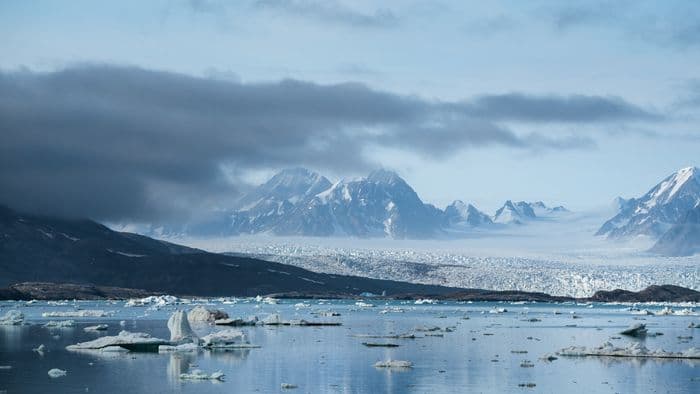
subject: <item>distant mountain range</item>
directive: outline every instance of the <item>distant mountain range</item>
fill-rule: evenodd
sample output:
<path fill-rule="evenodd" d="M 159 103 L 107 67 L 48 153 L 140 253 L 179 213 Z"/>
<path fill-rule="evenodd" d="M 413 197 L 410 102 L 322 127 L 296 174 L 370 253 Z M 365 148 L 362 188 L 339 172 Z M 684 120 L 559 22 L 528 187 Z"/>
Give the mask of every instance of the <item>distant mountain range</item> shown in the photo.
<path fill-rule="evenodd" d="M 620 198 L 616 199 L 615 203 L 619 210 L 615 216 L 604 223 L 596 234 L 605 236 L 612 239 L 622 239 L 642 235 L 658 239 L 658 243 L 652 248 L 653 252 L 669 255 L 686 255 L 695 253 L 699 250 L 700 236 L 697 229 L 698 217 L 697 210 L 700 203 L 700 170 L 695 167 L 687 167 L 680 170 L 664 179 L 640 198 L 624 199 Z"/>
<path fill-rule="evenodd" d="M 493 229 L 508 225 L 524 224 L 530 221 L 567 212 L 564 207 L 549 208 L 542 202 L 529 203 L 508 201 L 492 216 L 481 211 L 472 205 L 456 200 L 443 210 L 423 202 L 411 186 L 394 172 L 385 170 L 372 171 L 367 177 L 340 180 L 334 184 L 320 174 L 301 168 L 295 168 L 281 171 L 237 201 L 235 210 L 226 213 L 216 220 L 189 228 L 189 234 L 196 233 L 198 228 L 205 228 L 208 234 L 231 235 L 264 233 L 293 236 L 322 236 L 387 237 L 398 239 L 428 239 L 477 229 Z"/>

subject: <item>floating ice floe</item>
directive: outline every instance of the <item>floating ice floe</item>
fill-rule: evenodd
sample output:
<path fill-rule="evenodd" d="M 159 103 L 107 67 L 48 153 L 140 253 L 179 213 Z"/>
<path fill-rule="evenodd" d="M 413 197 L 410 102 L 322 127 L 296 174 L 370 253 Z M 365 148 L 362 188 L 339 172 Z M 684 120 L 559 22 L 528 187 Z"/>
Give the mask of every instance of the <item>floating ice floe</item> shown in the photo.
<path fill-rule="evenodd" d="M 66 320 L 64 321 L 50 321 L 43 325 L 43 327 L 48 328 L 71 328 L 75 327 L 75 321 L 73 320 Z"/>
<path fill-rule="evenodd" d="M 253 326 L 257 325 L 259 321 L 257 316 L 251 316 L 245 319 L 241 318 L 232 318 L 218 319 L 214 321 L 214 325 L 233 326 Z"/>
<path fill-rule="evenodd" d="M 380 361 L 375 363 L 373 367 L 380 368 L 412 368 L 413 366 L 412 362 L 399 360 L 394 360 L 388 359 L 390 360 Z"/>
<path fill-rule="evenodd" d="M 494 308 L 490 310 L 489 309 L 489 313 L 494 314 L 500 314 L 508 312 L 506 308 Z"/>
<path fill-rule="evenodd" d="M 228 319 L 229 315 L 224 311 L 212 309 L 208 309 L 203 306 L 197 306 L 191 310 L 187 314 L 187 318 L 190 324 L 203 323 L 211 323 L 217 320 Z"/>
<path fill-rule="evenodd" d="M 696 316 L 699 314 L 696 312 L 691 308 L 686 308 L 679 310 L 676 311 L 669 307 L 665 307 L 662 309 L 655 313 L 658 316 L 666 316 L 670 315 L 683 316 Z"/>
<path fill-rule="evenodd" d="M 439 303 L 438 300 L 432 299 L 419 299 L 414 302 L 415 305 L 433 304 L 437 304 Z"/>
<path fill-rule="evenodd" d="M 42 317 L 105 317 L 110 314 L 102 310 L 78 310 L 76 311 L 62 311 L 46 312 L 42 313 Z"/>
<path fill-rule="evenodd" d="M 212 380 L 223 381 L 225 376 L 222 371 L 218 371 L 211 374 L 208 374 L 198 369 L 195 369 L 188 373 L 184 373 L 180 374 L 180 380 Z"/>
<path fill-rule="evenodd" d="M 126 331 L 122 331 L 116 336 L 106 336 L 98 338 L 94 340 L 67 346 L 66 349 L 71 351 L 84 350 L 122 351 L 118 349 L 108 349 L 113 347 L 120 348 L 130 351 L 142 351 L 153 352 L 157 351 L 160 345 L 169 345 L 170 343 L 164 339 L 154 338 L 146 333 L 134 333 Z"/>
<path fill-rule="evenodd" d="M 246 335 L 243 331 L 235 329 L 228 329 L 212 333 L 201 338 L 201 346 L 205 348 L 214 349 L 224 349 L 247 348 L 256 348 L 260 346 L 256 345 L 251 345 Z"/>
<path fill-rule="evenodd" d="M 184 343 L 186 344 L 174 345 L 160 345 L 158 348 L 158 352 L 161 353 L 173 352 L 177 353 L 182 352 L 195 352 L 199 350 L 199 345 L 194 343 Z"/>
<path fill-rule="evenodd" d="M 632 315 L 640 315 L 647 316 L 654 315 L 654 313 L 646 309 L 633 309 L 631 312 Z"/>
<path fill-rule="evenodd" d="M 279 314 L 270 314 L 262 320 L 262 324 L 265 325 L 280 325 L 284 324 L 284 322 Z"/>
<path fill-rule="evenodd" d="M 106 324 L 97 324 L 99 325 L 89 326 L 84 328 L 83 330 L 87 332 L 104 331 L 108 329 L 108 325 Z"/>
<path fill-rule="evenodd" d="M 20 311 L 14 310 L 8 310 L 4 316 L 0 318 L 0 325 L 19 325 L 23 324 L 24 320 L 24 315 Z"/>
<path fill-rule="evenodd" d="M 370 308 L 374 307 L 374 305 L 369 303 L 361 302 L 363 301 L 359 301 L 355 303 L 355 305 L 361 308 Z"/>
<path fill-rule="evenodd" d="M 54 368 L 48 371 L 48 375 L 52 378 L 57 378 L 61 377 L 66 376 L 67 372 L 67 371 L 56 368 Z"/>
<path fill-rule="evenodd" d="M 620 334 L 635 337 L 639 337 L 646 336 L 648 330 L 646 329 L 646 325 L 641 323 L 637 323 L 622 331 Z"/>
<path fill-rule="evenodd" d="M 174 305 L 184 303 L 184 301 L 177 297 L 169 295 L 162 295 L 158 296 L 151 296 L 143 298 L 137 299 L 130 299 L 125 303 L 125 307 L 139 307 L 152 306 L 157 308 L 169 305 Z"/>
<path fill-rule="evenodd" d="M 700 349 L 691 348 L 681 352 L 673 352 L 661 350 L 650 350 L 639 342 L 629 343 L 627 347 L 615 347 L 611 342 L 606 342 L 597 347 L 581 347 L 573 346 L 559 350 L 556 354 L 561 356 L 574 357 L 600 356 L 615 357 L 644 358 L 686 359 L 700 359 Z"/>
<path fill-rule="evenodd" d="M 41 356 L 45 355 L 44 354 L 45 349 L 45 345 L 41 344 L 36 348 L 33 348 L 32 351 L 37 353 Z"/>
<path fill-rule="evenodd" d="M 278 300 L 274 298 L 270 297 L 264 297 L 257 295 L 254 300 L 259 303 L 269 304 L 273 305 L 278 303 Z"/>

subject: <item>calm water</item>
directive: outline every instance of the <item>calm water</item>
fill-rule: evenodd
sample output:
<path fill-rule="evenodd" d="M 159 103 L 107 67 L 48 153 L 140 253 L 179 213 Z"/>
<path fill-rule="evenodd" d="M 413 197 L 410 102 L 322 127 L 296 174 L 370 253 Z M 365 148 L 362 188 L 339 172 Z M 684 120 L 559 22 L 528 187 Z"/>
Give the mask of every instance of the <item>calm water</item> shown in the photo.
<path fill-rule="evenodd" d="M 264 315 L 278 311 L 285 319 L 301 318 L 342 321 L 340 327 L 254 327 L 245 329 L 252 343 L 262 348 L 223 352 L 202 351 L 192 354 L 163 354 L 131 353 L 114 355 L 68 352 L 64 346 L 106 335 L 115 335 L 122 329 L 149 333 L 160 338 L 170 338 L 165 322 L 175 308 L 190 309 L 192 305 L 169 306 L 157 310 L 141 307 L 124 308 L 124 303 L 82 302 L 65 305 L 0 303 L 0 316 L 18 304 L 31 326 L 0 326 L 0 365 L 13 367 L 0 370 L 0 389 L 12 393 L 80 392 L 107 393 L 151 393 L 168 392 L 201 393 L 237 392 L 342 393 L 544 392 L 627 393 L 636 392 L 683 393 L 700 392 L 700 362 L 589 358 L 563 358 L 550 362 L 539 360 L 543 355 L 571 345 L 597 346 L 608 339 L 618 345 L 625 345 L 629 339 L 609 339 L 640 318 L 619 305 L 596 305 L 592 308 L 580 305 L 482 303 L 464 304 L 416 305 L 398 302 L 378 302 L 374 308 L 359 309 L 352 301 L 306 302 L 310 307 L 294 307 L 299 301 L 286 300 L 274 306 L 247 301 L 231 305 L 208 301 L 204 304 L 225 310 L 232 316 Z M 687 328 L 691 321 L 700 324 L 698 316 L 644 316 L 650 332 L 663 332 L 663 336 L 644 339 L 646 347 L 677 351 L 700 346 L 700 329 Z M 44 322 L 67 318 L 43 318 L 40 313 L 48 311 L 74 310 L 76 306 L 83 309 L 99 309 L 115 313 L 108 318 L 73 318 L 77 323 L 75 328 L 51 329 L 41 327 Z M 435 336 L 398 340 L 358 338 L 354 335 L 415 332 L 417 326 L 455 327 L 454 331 Z M 224 382 L 199 382 L 181 381 L 178 376 L 194 365 L 206 372 L 223 371 L 226 376 Z M 388 358 L 412 361 L 415 367 L 409 370 L 383 370 L 372 367 L 374 363 Z M 100 334 L 83 332 L 83 328 L 97 323 L 109 323 L 109 330 Z M 369 348 L 362 345 L 365 341 L 398 343 L 398 348 Z M 47 373 L 52 367 L 68 370 L 67 376 L 51 380 Z M 311 312 L 328 310 L 341 313 L 340 317 L 317 318 Z M 44 343 L 47 352 L 42 356 L 31 350 Z M 201 335 L 219 328 L 194 326 Z M 297 384 L 297 390 L 281 390 L 281 383 Z M 487 313 L 495 307 L 506 307 L 508 312 L 500 314 Z M 379 313 L 387 307 L 401 308 L 404 312 Z M 519 366 L 523 360 L 533 361 L 534 367 L 526 368 Z M 524 383 L 535 383 L 535 388 L 518 387 Z M 582 318 L 572 319 L 571 310 Z M 125 328 L 118 325 L 121 320 L 127 321 Z M 537 317 L 540 322 L 528 322 Z M 682 340 L 678 336 L 695 338 Z"/>

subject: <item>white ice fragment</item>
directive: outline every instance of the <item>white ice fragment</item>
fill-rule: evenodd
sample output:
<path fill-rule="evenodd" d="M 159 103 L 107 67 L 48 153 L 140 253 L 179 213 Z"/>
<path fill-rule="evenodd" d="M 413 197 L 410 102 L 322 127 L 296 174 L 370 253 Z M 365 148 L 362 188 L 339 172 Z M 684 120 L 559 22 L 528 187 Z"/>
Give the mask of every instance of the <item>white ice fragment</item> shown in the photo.
<path fill-rule="evenodd" d="M 94 340 L 67 346 L 66 350 L 81 350 L 100 349 L 112 346 L 120 346 L 135 349 L 157 349 L 158 346 L 164 344 L 168 344 L 168 341 L 161 339 L 152 337 L 146 333 L 134 333 L 126 331 L 122 331 L 116 336 L 106 336 L 98 338 Z"/>
<path fill-rule="evenodd" d="M 46 312 L 42 313 L 42 317 L 105 317 L 109 314 L 102 310 L 79 310 L 77 311 L 62 311 Z"/>
<path fill-rule="evenodd" d="M 41 344 L 36 348 L 33 348 L 32 350 L 37 353 L 41 356 L 45 355 L 44 354 L 45 349 L 45 345 Z"/>
<path fill-rule="evenodd" d="M 57 378 L 61 377 L 66 376 L 67 372 L 67 371 L 56 368 L 54 368 L 48 371 L 48 375 L 52 378 Z"/>
<path fill-rule="evenodd" d="M 190 310 L 187 314 L 187 318 L 190 324 L 203 323 L 208 323 L 213 322 L 217 320 L 223 319 L 227 319 L 229 317 L 227 313 L 223 311 L 219 310 L 211 310 L 204 307 L 200 305 Z"/>
<path fill-rule="evenodd" d="M 411 362 L 407 361 L 398 360 L 394 360 L 388 359 L 390 360 L 380 361 L 375 363 L 373 367 L 380 368 L 410 368 L 414 365 Z"/>
<path fill-rule="evenodd" d="M 280 325 L 284 324 L 284 322 L 279 314 L 271 314 L 266 317 L 266 318 L 262 320 L 262 324 L 267 325 Z"/>
<path fill-rule="evenodd" d="M 99 325 L 89 326 L 84 328 L 84 331 L 89 332 L 100 331 L 104 331 L 108 329 L 108 325 L 106 324 L 97 324 Z"/>
<path fill-rule="evenodd" d="M 198 369 L 194 369 L 189 373 L 184 373 L 180 374 L 180 380 L 217 380 L 222 381 L 225 375 L 220 371 L 215 372 L 211 374 L 208 374 Z"/>
<path fill-rule="evenodd" d="M 235 348 L 255 348 L 260 346 L 250 344 L 246 334 L 242 330 L 234 329 L 227 329 L 212 333 L 201 338 L 201 343 L 203 347 L 212 349 Z"/>
<path fill-rule="evenodd" d="M 170 340 L 173 342 L 183 343 L 190 342 L 198 342 L 198 337 L 191 328 L 188 321 L 187 313 L 183 311 L 179 310 L 173 313 L 169 319 L 167 325 L 170 332 Z"/>
<path fill-rule="evenodd" d="M 590 348 L 581 346 L 573 346 L 559 350 L 556 354 L 561 356 L 576 357 L 599 356 L 618 357 L 641 358 L 655 358 L 678 359 L 700 359 L 700 350 L 695 348 L 691 348 L 681 352 L 675 352 L 660 350 L 650 350 L 639 342 L 629 343 L 627 347 L 617 347 L 608 341 L 599 346 Z"/>
<path fill-rule="evenodd" d="M 46 323 L 43 327 L 48 328 L 71 328 L 75 326 L 75 321 L 73 320 L 66 320 L 64 321 L 50 321 Z"/>
<path fill-rule="evenodd" d="M 174 305 L 179 304 L 184 302 L 177 297 L 168 295 L 162 295 L 160 296 L 151 296 L 143 298 L 137 299 L 130 299 L 126 302 L 125 307 L 136 307 L 151 306 L 157 308 L 169 305 Z"/>
<path fill-rule="evenodd" d="M 159 353 L 175 352 L 175 353 L 182 352 L 196 352 L 199 348 L 198 344 L 190 343 L 178 345 L 177 346 L 169 345 L 161 345 L 157 348 Z"/>
<path fill-rule="evenodd" d="M 24 318 L 24 314 L 17 310 L 8 310 L 5 314 L 0 320 L 0 325 L 19 325 L 23 324 Z"/>

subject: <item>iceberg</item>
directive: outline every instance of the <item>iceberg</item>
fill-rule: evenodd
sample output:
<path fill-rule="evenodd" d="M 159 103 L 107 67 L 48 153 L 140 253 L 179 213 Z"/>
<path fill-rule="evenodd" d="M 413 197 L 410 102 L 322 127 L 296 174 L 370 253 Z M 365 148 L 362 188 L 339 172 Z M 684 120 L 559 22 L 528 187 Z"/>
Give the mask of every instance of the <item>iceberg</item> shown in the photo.
<path fill-rule="evenodd" d="M 201 323 L 209 323 L 217 321 L 215 320 L 227 319 L 230 317 L 226 312 L 219 310 L 212 310 L 208 309 L 203 306 L 197 306 L 191 310 L 187 314 L 187 318 L 190 324 Z"/>
<path fill-rule="evenodd" d="M 46 323 L 43 327 L 48 328 L 71 328 L 75 326 L 75 321 L 73 320 L 66 320 L 64 321 L 50 321 Z"/>
<path fill-rule="evenodd" d="M 23 324 L 24 320 L 24 315 L 20 311 L 14 310 L 8 310 L 5 314 L 0 320 L 0 325 L 19 325 Z"/>
<path fill-rule="evenodd" d="M 189 373 L 184 373 L 180 374 L 180 380 L 212 380 L 223 381 L 225 375 L 220 371 L 215 372 L 211 374 L 208 374 L 198 369 L 194 369 Z"/>
<path fill-rule="evenodd" d="M 160 345 L 169 345 L 168 341 L 161 339 L 152 337 L 146 333 L 134 333 L 126 331 L 122 331 L 116 336 L 106 336 L 98 338 L 94 340 L 67 346 L 66 349 L 70 351 L 85 350 L 98 350 L 110 347 L 118 347 L 130 351 L 157 352 Z M 108 349 L 111 350 L 118 350 L 116 349 Z"/>
<path fill-rule="evenodd" d="M 201 343 L 202 347 L 210 349 L 224 349 L 247 348 L 256 348 L 260 346 L 250 344 L 245 333 L 241 330 L 235 329 L 228 329 L 212 333 L 201 338 Z"/>
<path fill-rule="evenodd" d="M 67 372 L 67 371 L 56 368 L 54 368 L 48 371 L 48 375 L 52 378 L 56 378 L 66 376 Z"/>
<path fill-rule="evenodd" d="M 187 312 L 179 310 L 174 312 L 168 320 L 167 325 L 171 335 L 170 340 L 171 342 L 182 343 L 193 342 L 198 343 L 198 338 L 190 326 L 188 318 Z"/>
<path fill-rule="evenodd" d="M 633 343 L 629 343 L 627 347 L 617 347 L 608 341 L 599 346 L 590 348 L 578 346 L 573 346 L 559 350 L 556 354 L 561 356 L 572 357 L 604 356 L 609 357 L 647 358 L 676 359 L 700 359 L 700 349 L 695 348 L 691 348 L 681 352 L 673 352 L 661 350 L 650 350 L 642 344 L 637 342 Z"/>
<path fill-rule="evenodd" d="M 42 317 L 105 317 L 109 314 L 102 310 L 79 310 L 77 311 L 64 311 L 46 312 L 42 313 Z"/>
<path fill-rule="evenodd" d="M 636 323 L 638 324 L 634 324 L 625 330 L 624 330 L 619 334 L 635 337 L 639 337 L 646 336 L 648 330 L 646 329 L 646 325 L 641 323 Z"/>
<path fill-rule="evenodd" d="M 83 330 L 86 332 L 104 331 L 108 329 L 108 325 L 106 324 L 97 324 L 99 325 L 89 326 L 84 328 Z"/>

